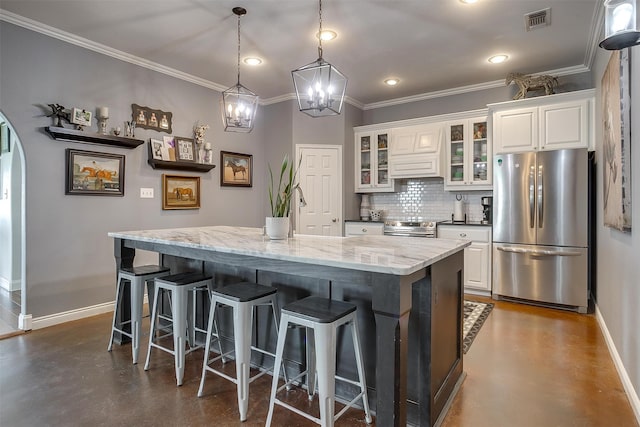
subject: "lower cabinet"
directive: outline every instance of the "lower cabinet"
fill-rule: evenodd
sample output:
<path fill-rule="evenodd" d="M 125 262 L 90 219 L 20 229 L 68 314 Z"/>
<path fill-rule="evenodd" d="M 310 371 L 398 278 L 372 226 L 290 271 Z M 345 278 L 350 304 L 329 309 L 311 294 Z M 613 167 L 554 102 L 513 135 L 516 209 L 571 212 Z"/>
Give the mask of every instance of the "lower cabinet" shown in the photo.
<path fill-rule="evenodd" d="M 366 222 L 364 221 L 360 222 L 357 221 L 353 222 L 345 222 L 345 236 L 370 235 L 384 235 L 383 231 L 384 225 L 382 222 Z"/>
<path fill-rule="evenodd" d="M 437 238 L 466 239 L 473 241 L 464 251 L 464 276 L 463 280 L 464 284 L 465 292 L 486 295 L 490 295 L 492 287 L 491 286 L 492 269 L 491 262 L 491 226 L 464 225 L 438 225 L 437 230 Z"/>

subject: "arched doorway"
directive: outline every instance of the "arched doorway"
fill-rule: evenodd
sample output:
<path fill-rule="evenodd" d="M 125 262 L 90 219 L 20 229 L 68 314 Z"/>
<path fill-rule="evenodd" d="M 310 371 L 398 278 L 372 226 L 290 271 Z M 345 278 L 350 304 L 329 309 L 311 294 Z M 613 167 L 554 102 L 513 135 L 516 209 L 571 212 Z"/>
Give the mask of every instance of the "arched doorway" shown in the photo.
<path fill-rule="evenodd" d="M 5 115 L 0 111 L 0 139 L 2 143 L 0 147 L 0 247 L 9 249 L 0 258 L 0 335 L 10 327 L 9 333 L 14 332 L 20 329 L 26 330 L 31 329 L 31 322 L 26 310 L 26 231 L 25 227 L 26 199 L 25 193 L 26 185 L 26 169 L 24 152 L 17 133 Z"/>

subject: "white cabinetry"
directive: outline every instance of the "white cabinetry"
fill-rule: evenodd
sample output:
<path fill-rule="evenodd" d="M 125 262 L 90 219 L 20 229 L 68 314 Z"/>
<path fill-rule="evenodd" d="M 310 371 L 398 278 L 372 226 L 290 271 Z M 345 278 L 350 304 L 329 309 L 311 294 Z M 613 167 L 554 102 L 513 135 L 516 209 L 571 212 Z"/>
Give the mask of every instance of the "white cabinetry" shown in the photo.
<path fill-rule="evenodd" d="M 372 235 L 384 235 L 384 223 L 354 222 L 345 222 L 345 236 Z"/>
<path fill-rule="evenodd" d="M 437 225 L 437 238 L 466 239 L 472 241 L 471 245 L 464 249 L 464 275 L 463 279 L 465 292 L 486 295 L 490 295 L 492 289 L 491 284 L 492 271 L 491 262 L 491 243 L 492 239 L 490 226 L 461 225 Z"/>
<path fill-rule="evenodd" d="M 372 192 L 390 192 L 394 191 L 394 185 L 393 180 L 389 178 L 388 167 L 388 144 L 390 133 L 390 129 L 366 132 L 356 132 L 355 137 L 355 191 L 363 193 Z"/>
<path fill-rule="evenodd" d="M 424 177 L 438 177 L 442 176 L 441 166 L 442 158 L 441 152 L 443 135 L 443 123 L 437 123 L 409 126 L 393 129 L 389 155 L 389 174 L 391 178 Z"/>
<path fill-rule="evenodd" d="M 492 127 L 494 154 L 545 150 L 552 150 L 574 148 L 583 148 L 594 149 L 594 104 L 595 90 L 589 90 L 572 92 L 488 105 L 492 116 Z"/>
<path fill-rule="evenodd" d="M 476 118 L 462 119 L 448 123 L 446 127 L 445 158 L 446 169 L 445 176 L 445 190 L 453 191 L 458 190 L 492 190 L 492 185 L 491 152 L 491 146 L 487 138 L 487 118 L 485 116 Z"/>

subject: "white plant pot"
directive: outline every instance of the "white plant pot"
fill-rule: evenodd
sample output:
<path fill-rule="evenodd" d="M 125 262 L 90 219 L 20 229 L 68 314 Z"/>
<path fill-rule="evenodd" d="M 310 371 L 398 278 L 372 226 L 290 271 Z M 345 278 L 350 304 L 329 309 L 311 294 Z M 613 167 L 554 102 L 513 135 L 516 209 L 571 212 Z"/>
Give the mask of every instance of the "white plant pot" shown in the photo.
<path fill-rule="evenodd" d="M 275 240 L 280 240 L 288 238 L 289 228 L 289 217 L 266 217 L 266 233 L 270 239 Z"/>

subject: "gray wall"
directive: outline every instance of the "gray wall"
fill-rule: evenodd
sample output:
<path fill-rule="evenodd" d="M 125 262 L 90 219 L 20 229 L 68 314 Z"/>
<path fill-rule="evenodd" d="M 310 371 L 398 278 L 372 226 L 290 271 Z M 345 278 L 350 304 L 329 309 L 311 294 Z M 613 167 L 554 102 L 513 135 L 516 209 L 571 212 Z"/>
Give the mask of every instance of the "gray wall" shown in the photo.
<path fill-rule="evenodd" d="M 231 225 L 260 226 L 264 221 L 264 211 L 260 209 L 266 190 L 264 127 L 274 127 L 262 117 L 251 134 L 223 133 L 219 112 L 220 93 L 96 53 L 4 22 L 0 22 L 0 107 L 15 128 L 26 155 L 27 193 L 27 311 L 37 317 L 113 301 L 114 267 L 112 240 L 106 236 L 108 231 L 227 224 Z M 68 108 L 79 107 L 94 110 L 98 106 L 109 106 L 111 127 L 131 118 L 131 102 L 173 112 L 173 135 L 191 137 L 195 122 L 210 124 L 205 140 L 213 144 L 216 169 L 206 174 L 156 170 L 147 165 L 146 145 L 131 150 L 107 146 L 60 142 L 52 139 L 42 130 L 53 122 L 44 116 L 48 111 L 39 106 L 57 102 Z M 126 154 L 125 197 L 69 196 L 64 194 L 66 148 L 121 154 Z M 163 173 L 201 176 L 201 208 L 196 210 L 162 211 L 161 206 L 161 177 Z M 219 186 L 219 150 L 254 154 L 254 188 L 232 188 Z M 137 128 L 136 137 L 145 140 L 166 134 Z M 139 199 L 139 187 L 152 187 L 155 191 L 155 199 Z M 141 254 L 137 262 L 154 262 L 156 256 Z M 86 131 L 98 131 L 95 125 Z"/>
<path fill-rule="evenodd" d="M 597 304 L 622 362 L 637 395 L 640 390 L 640 335 L 637 328 L 640 323 L 640 281 L 640 267 L 638 255 L 640 251 L 640 148 L 640 114 L 640 47 L 632 47 L 631 52 L 631 155 L 631 199 L 633 203 L 632 220 L 633 232 L 623 233 L 613 228 L 605 227 L 603 222 L 602 171 L 603 147 L 601 79 L 610 57 L 610 52 L 598 48 L 593 71 L 593 84 L 597 88 L 596 103 L 596 149 L 598 162 L 596 179 L 597 185 Z"/>

